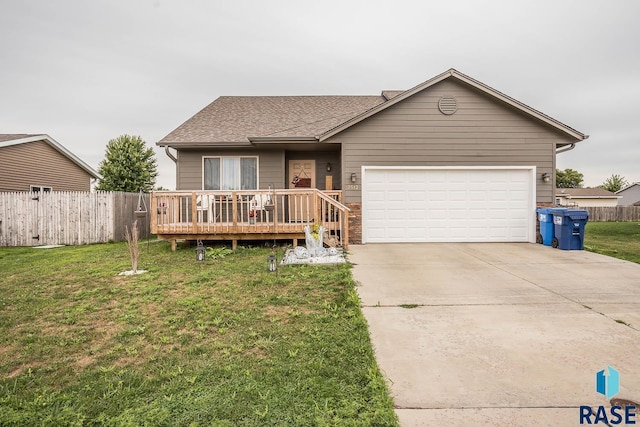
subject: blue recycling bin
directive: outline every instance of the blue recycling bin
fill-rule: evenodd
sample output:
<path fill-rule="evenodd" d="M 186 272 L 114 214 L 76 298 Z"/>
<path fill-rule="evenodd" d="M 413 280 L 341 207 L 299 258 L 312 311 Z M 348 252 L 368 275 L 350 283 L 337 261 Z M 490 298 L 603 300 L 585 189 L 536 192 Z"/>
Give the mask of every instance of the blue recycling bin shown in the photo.
<path fill-rule="evenodd" d="M 536 211 L 538 216 L 539 226 L 539 233 L 536 239 L 537 243 L 541 243 L 547 246 L 552 246 L 552 242 L 555 235 L 554 230 L 553 216 L 555 211 L 560 212 L 567 209 L 553 208 L 537 208 Z"/>
<path fill-rule="evenodd" d="M 589 214 L 587 210 L 571 209 L 565 209 L 561 212 L 555 212 L 553 215 L 554 230 L 555 236 L 552 241 L 552 246 L 564 250 L 584 250 L 584 234 L 585 226 L 588 220 Z"/>

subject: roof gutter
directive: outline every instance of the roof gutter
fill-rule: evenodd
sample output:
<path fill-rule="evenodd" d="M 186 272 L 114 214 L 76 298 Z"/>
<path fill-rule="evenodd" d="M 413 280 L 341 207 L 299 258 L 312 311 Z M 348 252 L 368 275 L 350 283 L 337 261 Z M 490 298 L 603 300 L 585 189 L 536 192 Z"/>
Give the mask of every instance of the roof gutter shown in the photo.
<path fill-rule="evenodd" d="M 556 149 L 556 154 L 559 154 L 564 152 L 569 151 L 574 149 L 576 144 L 574 143 L 573 143 L 568 146 L 569 147 L 565 146 L 559 149 Z"/>
<path fill-rule="evenodd" d="M 285 143 L 308 142 L 318 142 L 318 138 L 316 137 L 303 136 L 293 137 L 280 137 L 265 136 L 261 137 L 246 137 L 252 143 Z"/>

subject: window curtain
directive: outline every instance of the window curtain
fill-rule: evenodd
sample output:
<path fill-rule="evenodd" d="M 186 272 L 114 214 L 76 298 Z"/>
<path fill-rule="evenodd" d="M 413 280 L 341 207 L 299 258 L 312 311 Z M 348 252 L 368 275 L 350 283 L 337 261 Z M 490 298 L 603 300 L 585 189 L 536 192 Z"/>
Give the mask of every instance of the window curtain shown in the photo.
<path fill-rule="evenodd" d="M 222 160 L 222 190 L 235 190 L 239 189 L 239 158 L 231 157 L 223 157 Z"/>
<path fill-rule="evenodd" d="M 220 190 L 220 158 L 204 158 L 204 190 Z"/>
<path fill-rule="evenodd" d="M 257 189 L 257 158 L 241 158 L 241 190 L 252 190 Z"/>
<path fill-rule="evenodd" d="M 223 158 L 204 158 L 204 190 L 252 190 L 257 189 L 257 158 L 221 157 Z"/>

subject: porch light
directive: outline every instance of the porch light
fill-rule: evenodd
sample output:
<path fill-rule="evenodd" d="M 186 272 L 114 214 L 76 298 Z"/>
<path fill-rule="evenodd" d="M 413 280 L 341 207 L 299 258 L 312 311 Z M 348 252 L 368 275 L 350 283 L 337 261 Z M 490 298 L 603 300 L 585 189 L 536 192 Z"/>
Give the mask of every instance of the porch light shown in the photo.
<path fill-rule="evenodd" d="M 206 250 L 201 240 L 197 240 L 196 255 L 196 261 L 201 262 L 205 261 L 206 255 Z"/>
<path fill-rule="evenodd" d="M 270 255 L 268 258 L 268 271 L 271 272 L 276 272 L 277 270 L 277 261 L 275 256 L 274 255 Z"/>
<path fill-rule="evenodd" d="M 543 182 L 548 183 L 550 180 L 550 175 L 546 172 L 544 172 L 541 177 Z"/>
<path fill-rule="evenodd" d="M 332 168 L 332 166 L 330 162 L 327 162 L 326 166 L 326 170 L 327 172 L 331 172 Z"/>
<path fill-rule="evenodd" d="M 354 172 L 352 172 L 350 178 L 352 183 L 355 183 L 357 179 L 356 173 Z"/>

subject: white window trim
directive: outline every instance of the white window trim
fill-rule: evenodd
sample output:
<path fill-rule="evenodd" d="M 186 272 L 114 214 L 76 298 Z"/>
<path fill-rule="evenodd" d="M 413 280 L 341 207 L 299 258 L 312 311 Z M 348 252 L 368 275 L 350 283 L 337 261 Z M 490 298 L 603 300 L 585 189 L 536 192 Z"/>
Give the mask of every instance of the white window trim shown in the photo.
<path fill-rule="evenodd" d="M 49 192 L 53 191 L 53 188 L 51 186 L 43 185 L 30 185 L 30 192 Z M 39 190 L 34 190 L 34 188 L 39 188 Z"/>
<path fill-rule="evenodd" d="M 260 163 L 259 156 L 230 156 L 202 156 L 201 169 L 201 189 L 204 190 L 205 177 L 203 176 L 205 175 L 204 171 L 205 159 L 216 158 L 220 159 L 222 165 L 222 158 L 235 158 L 239 159 L 248 158 L 252 158 L 256 159 L 256 189 L 260 189 Z M 232 191 L 252 191 L 250 190 L 229 190 Z M 226 190 L 210 190 L 213 191 L 228 191 Z"/>

